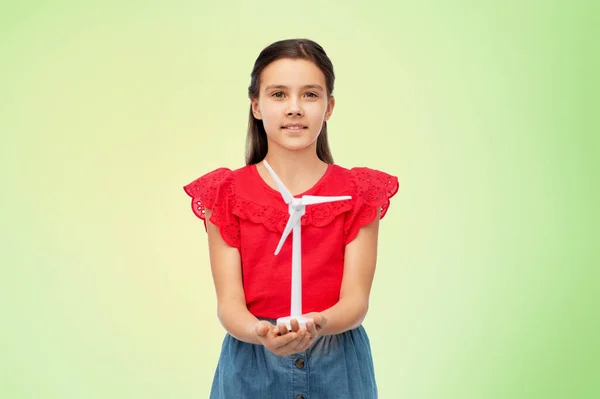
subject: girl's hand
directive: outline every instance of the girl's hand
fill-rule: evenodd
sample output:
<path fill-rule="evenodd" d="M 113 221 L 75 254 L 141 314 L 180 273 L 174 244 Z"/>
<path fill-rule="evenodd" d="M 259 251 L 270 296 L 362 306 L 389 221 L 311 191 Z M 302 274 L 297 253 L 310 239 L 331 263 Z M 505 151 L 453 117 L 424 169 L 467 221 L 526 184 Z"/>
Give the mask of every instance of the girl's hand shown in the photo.
<path fill-rule="evenodd" d="M 309 321 L 306 324 L 307 329 L 311 336 L 313 341 L 319 336 L 321 330 L 325 325 L 327 321 L 320 313 L 316 312 L 312 312 L 304 315 L 306 317 L 313 318 L 313 322 Z"/>
<path fill-rule="evenodd" d="M 279 356 L 286 356 L 305 351 L 312 343 L 313 339 L 306 329 L 300 328 L 296 320 L 291 320 L 292 331 L 288 331 L 286 326 L 282 324 L 277 327 L 268 322 L 263 320 L 258 322 L 255 327 L 255 331 L 260 342 L 270 351 Z"/>

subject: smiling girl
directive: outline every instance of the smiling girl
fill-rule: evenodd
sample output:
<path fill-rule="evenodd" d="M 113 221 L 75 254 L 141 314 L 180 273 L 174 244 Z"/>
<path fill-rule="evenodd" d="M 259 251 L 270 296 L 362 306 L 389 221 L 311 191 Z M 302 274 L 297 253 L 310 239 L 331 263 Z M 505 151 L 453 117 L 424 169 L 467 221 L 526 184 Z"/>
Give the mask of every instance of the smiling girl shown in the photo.
<path fill-rule="evenodd" d="M 335 76 L 331 62 L 321 46 L 307 38 L 277 41 L 262 51 L 255 62 L 248 91 L 250 106 L 245 166 L 234 170 L 220 167 L 183 186 L 192 201 L 193 212 L 202 220 L 208 237 L 209 257 L 218 303 L 217 315 L 226 332 L 211 391 L 210 398 L 353 398 L 377 398 L 377 388 L 369 338 L 362 324 L 367 311 L 376 262 L 379 224 L 398 189 L 397 177 L 366 167 L 345 168 L 334 163 L 328 142 L 327 120 L 331 117 L 335 104 L 333 93 Z M 264 164 L 265 159 L 294 196 L 310 195 L 329 196 L 351 195 L 351 200 L 309 206 L 302 218 L 302 308 L 311 320 L 302 328 L 293 320 L 291 332 L 283 325 L 276 325 L 277 318 L 288 315 L 290 310 L 291 265 L 291 240 L 287 240 L 276 257 L 274 252 L 289 217 L 288 209 Z"/>

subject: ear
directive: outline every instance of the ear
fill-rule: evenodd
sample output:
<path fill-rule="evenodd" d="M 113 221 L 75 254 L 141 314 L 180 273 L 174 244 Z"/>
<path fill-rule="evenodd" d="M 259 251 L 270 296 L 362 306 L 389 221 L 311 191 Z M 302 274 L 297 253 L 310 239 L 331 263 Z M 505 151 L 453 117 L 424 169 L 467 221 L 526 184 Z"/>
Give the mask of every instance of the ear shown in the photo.
<path fill-rule="evenodd" d="M 256 98 L 252 98 L 254 99 L 251 99 L 251 104 L 252 112 L 255 118 L 261 120 L 262 118 L 258 101 Z"/>
<path fill-rule="evenodd" d="M 335 104 L 335 100 L 334 96 L 330 96 L 324 119 L 326 122 L 330 118 L 334 108 Z"/>

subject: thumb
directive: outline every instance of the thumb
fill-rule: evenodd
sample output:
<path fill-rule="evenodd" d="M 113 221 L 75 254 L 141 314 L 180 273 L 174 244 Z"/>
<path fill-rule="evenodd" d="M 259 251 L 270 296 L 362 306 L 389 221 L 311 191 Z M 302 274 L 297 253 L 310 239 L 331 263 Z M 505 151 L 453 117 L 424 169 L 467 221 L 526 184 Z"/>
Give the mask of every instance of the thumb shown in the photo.
<path fill-rule="evenodd" d="M 318 313 L 317 313 L 313 315 L 313 320 L 316 326 L 322 326 L 324 321 L 324 319 L 322 315 Z"/>
<path fill-rule="evenodd" d="M 256 331 L 258 335 L 262 337 L 266 336 L 269 330 L 268 322 L 264 321 L 260 321 L 256 326 Z"/>

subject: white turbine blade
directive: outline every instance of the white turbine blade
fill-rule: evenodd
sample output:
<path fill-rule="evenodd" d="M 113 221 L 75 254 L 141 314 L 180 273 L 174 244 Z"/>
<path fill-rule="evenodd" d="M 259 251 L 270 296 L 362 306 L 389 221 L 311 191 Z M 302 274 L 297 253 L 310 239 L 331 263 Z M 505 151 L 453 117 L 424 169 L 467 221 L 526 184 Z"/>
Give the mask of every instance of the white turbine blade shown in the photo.
<path fill-rule="evenodd" d="M 351 196 L 314 196 L 306 195 L 301 197 L 301 203 L 304 205 L 310 205 L 338 201 L 351 199 Z"/>
<path fill-rule="evenodd" d="M 280 192 L 281 193 L 286 204 L 288 204 L 292 201 L 293 197 L 292 195 L 285 186 L 265 159 L 263 162 L 268 171 L 278 187 Z"/>
<path fill-rule="evenodd" d="M 301 213 L 297 212 L 292 212 L 289 219 L 282 234 L 281 238 L 277 247 L 275 251 L 275 255 L 277 255 L 280 251 L 286 239 L 292 230 L 294 226 L 296 223 L 300 223 L 300 219 L 302 215 Z"/>

